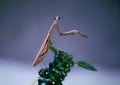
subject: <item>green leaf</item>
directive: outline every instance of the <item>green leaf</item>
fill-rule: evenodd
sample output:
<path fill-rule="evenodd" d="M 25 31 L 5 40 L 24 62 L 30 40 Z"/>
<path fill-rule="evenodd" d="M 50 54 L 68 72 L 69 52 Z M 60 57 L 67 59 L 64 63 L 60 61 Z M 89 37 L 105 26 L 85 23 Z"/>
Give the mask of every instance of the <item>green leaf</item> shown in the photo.
<path fill-rule="evenodd" d="M 91 65 L 83 61 L 80 61 L 76 63 L 76 65 L 85 69 L 93 71 L 97 71 L 97 69 Z"/>
<path fill-rule="evenodd" d="M 49 48 L 55 55 L 57 52 L 56 48 L 54 46 L 50 45 Z"/>

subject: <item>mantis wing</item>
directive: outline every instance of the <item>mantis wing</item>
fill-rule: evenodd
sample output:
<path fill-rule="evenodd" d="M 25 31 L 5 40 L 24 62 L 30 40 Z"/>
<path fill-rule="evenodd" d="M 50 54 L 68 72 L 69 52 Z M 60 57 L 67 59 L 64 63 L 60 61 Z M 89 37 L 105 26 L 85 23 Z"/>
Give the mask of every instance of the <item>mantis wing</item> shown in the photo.
<path fill-rule="evenodd" d="M 51 39 L 51 32 L 48 32 L 48 33 L 39 51 L 33 63 L 33 67 L 34 67 L 42 61 L 45 57 L 48 51 L 49 46 Z"/>

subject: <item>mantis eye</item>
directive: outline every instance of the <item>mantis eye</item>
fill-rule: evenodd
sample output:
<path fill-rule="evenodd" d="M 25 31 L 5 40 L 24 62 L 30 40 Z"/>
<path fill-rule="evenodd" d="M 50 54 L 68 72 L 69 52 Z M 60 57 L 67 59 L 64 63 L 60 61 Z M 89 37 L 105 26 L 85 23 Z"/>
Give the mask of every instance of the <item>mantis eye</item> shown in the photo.
<path fill-rule="evenodd" d="M 53 19 L 56 20 L 56 17 Z"/>
<path fill-rule="evenodd" d="M 58 19 L 60 19 L 60 16 L 58 16 Z"/>

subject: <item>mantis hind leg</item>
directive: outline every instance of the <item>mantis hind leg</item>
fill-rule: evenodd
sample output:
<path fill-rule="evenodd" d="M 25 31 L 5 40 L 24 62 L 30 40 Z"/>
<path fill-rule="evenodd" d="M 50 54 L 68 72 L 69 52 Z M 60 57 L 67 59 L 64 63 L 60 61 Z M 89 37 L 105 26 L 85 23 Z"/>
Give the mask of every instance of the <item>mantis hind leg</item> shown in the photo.
<path fill-rule="evenodd" d="M 58 53 L 58 42 L 55 40 L 51 40 L 49 45 L 54 46 L 56 49 Z"/>

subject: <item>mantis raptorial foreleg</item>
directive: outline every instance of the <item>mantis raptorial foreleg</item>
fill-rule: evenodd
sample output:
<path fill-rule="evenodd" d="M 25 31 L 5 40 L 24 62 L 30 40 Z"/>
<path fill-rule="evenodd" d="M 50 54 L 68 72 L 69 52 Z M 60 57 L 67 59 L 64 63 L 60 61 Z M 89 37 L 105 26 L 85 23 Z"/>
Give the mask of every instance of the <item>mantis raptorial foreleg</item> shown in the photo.
<path fill-rule="evenodd" d="M 51 42 L 52 32 L 53 28 L 55 28 L 60 36 L 70 36 L 75 34 L 79 34 L 86 38 L 88 37 L 83 33 L 78 30 L 73 30 L 66 32 L 62 33 L 60 30 L 59 25 L 58 27 L 58 23 L 60 19 L 60 17 L 58 16 L 56 17 L 55 18 L 55 19 L 52 25 L 51 24 L 51 28 L 50 28 L 46 37 L 37 55 L 33 63 L 33 65 L 34 67 L 42 61 L 45 57 L 48 51 L 49 46 Z"/>
<path fill-rule="evenodd" d="M 56 29 L 59 35 L 62 36 L 68 35 L 69 36 L 76 34 L 79 34 L 86 38 L 88 38 L 88 36 L 84 34 L 85 33 L 78 31 L 80 30 L 73 30 L 66 32 L 63 33 L 61 32 L 59 27 L 58 24 L 54 24 L 54 26 Z"/>

